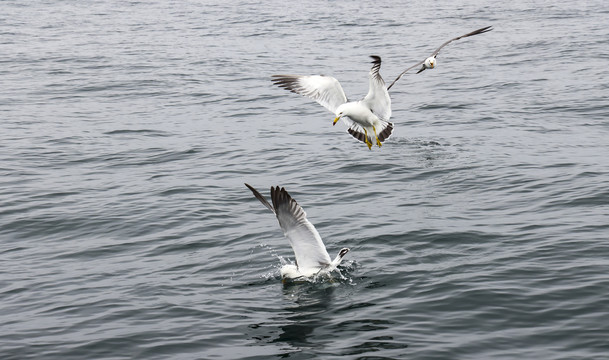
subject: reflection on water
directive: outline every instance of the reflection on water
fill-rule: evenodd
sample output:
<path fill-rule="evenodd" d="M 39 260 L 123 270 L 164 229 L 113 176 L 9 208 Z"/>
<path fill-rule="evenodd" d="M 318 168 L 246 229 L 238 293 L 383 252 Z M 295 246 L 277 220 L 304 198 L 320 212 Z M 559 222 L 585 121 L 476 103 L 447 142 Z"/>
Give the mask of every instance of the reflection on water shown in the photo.
<path fill-rule="evenodd" d="M 319 350 L 320 342 L 310 340 L 314 335 L 316 329 L 328 327 L 331 318 L 328 314 L 335 290 L 341 283 L 321 282 L 316 283 L 304 282 L 285 284 L 283 290 L 284 308 L 278 311 L 276 315 L 266 321 L 249 325 L 248 330 L 248 335 L 259 343 L 266 344 L 276 344 L 289 353 L 314 347 Z"/>
<path fill-rule="evenodd" d="M 454 6 L 449 0 L 422 6 L 395 6 L 395 0 L 370 3 L 342 1 L 281 3 L 229 2 L 115 1 L 78 2 L 54 0 L 32 2 L 5 0 L 1 4 L 2 59 L 0 97 L 0 252 L 2 261 L 0 288 L 0 359 L 162 358 L 180 359 L 359 358 L 475 358 L 604 359 L 607 355 L 606 289 L 609 285 L 607 273 L 608 156 L 607 57 L 596 57 L 602 66 L 581 67 L 580 54 L 607 54 L 607 1 L 553 1 L 550 7 L 534 7 L 528 2 L 495 2 L 492 7 L 480 0 Z M 436 70 L 406 76 L 391 90 L 394 134 L 382 148 L 367 149 L 330 122 L 329 113 L 313 102 L 273 86 L 269 75 L 285 72 L 333 75 L 340 79 L 346 93 L 363 95 L 370 53 L 383 56 L 382 74 L 387 81 L 444 40 L 488 24 L 496 29 L 485 36 L 453 43 Z M 344 281 L 282 286 L 278 273 L 282 257 L 294 256 L 276 222 L 244 187 L 243 183 L 287 186 L 305 209 L 333 254 L 343 246 L 353 249 L 347 259 L 361 263 L 357 270 L 343 269 Z M 352 21 L 336 21 L 335 12 Z"/>
<path fill-rule="evenodd" d="M 286 355 L 304 351 L 321 355 L 335 353 L 337 349 L 329 349 L 324 345 L 347 340 L 349 345 L 343 347 L 342 355 L 354 355 L 380 351 L 393 352 L 398 355 L 400 351 L 408 347 L 398 334 L 392 334 L 397 325 L 395 321 L 370 317 L 369 309 L 377 305 L 370 302 L 352 303 L 351 292 L 359 288 L 374 291 L 378 286 L 377 282 L 362 278 L 361 285 L 354 285 L 353 279 L 342 281 L 312 283 L 308 282 L 291 283 L 283 286 L 283 300 L 284 306 L 277 314 L 267 321 L 250 325 L 247 330 L 251 338 L 261 345 L 277 345 Z M 353 314 L 362 314 L 361 318 Z"/>
<path fill-rule="evenodd" d="M 284 342 L 294 347 L 298 348 L 307 347 L 312 345 L 308 338 L 318 328 L 328 325 L 329 317 L 327 313 L 328 309 L 332 302 L 335 289 L 339 283 L 295 283 L 284 287 L 283 296 L 287 300 L 284 309 L 286 324 L 280 327 L 282 332 L 279 335 L 273 342 Z"/>

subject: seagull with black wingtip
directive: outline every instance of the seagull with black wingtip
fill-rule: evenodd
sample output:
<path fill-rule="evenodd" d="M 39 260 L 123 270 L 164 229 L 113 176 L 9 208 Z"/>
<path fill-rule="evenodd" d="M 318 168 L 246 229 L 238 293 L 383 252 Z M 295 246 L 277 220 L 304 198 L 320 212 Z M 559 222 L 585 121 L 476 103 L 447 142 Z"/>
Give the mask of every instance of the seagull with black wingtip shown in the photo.
<path fill-rule="evenodd" d="M 369 93 L 360 101 L 348 101 L 344 91 L 338 80 L 331 76 L 319 75 L 308 76 L 296 75 L 272 75 L 273 83 L 292 92 L 309 97 L 335 114 L 334 125 L 341 119 L 349 126 L 347 132 L 360 141 L 365 142 L 370 150 L 373 145 L 373 139 L 378 147 L 382 147 L 382 142 L 389 138 L 393 130 L 393 125 L 389 120 L 391 116 L 391 101 L 383 80 L 380 74 L 381 60 L 380 56 L 371 56 L 373 60 L 373 65 L 369 73 Z"/>
<path fill-rule="evenodd" d="M 445 42 L 433 52 L 430 56 L 423 60 L 411 66 L 402 72 L 387 88 L 388 91 L 406 72 L 419 66 L 421 66 L 417 73 L 417 74 L 427 69 L 432 69 L 436 67 L 437 62 L 436 58 L 440 51 L 442 49 L 449 44 L 454 41 L 467 37 L 484 33 L 492 30 L 492 26 L 488 26 L 476 30 L 466 34 L 453 38 Z"/>
<path fill-rule="evenodd" d="M 306 217 L 306 213 L 302 208 L 288 193 L 283 187 L 271 187 L 271 197 L 272 205 L 254 188 L 246 182 L 246 185 L 260 202 L 276 215 L 280 226 L 285 236 L 293 249 L 296 261 L 295 265 L 290 264 L 284 265 L 281 269 L 282 280 L 304 280 L 327 274 L 335 270 L 349 250 L 348 248 L 342 248 L 334 260 L 331 260 L 319 233 Z"/>

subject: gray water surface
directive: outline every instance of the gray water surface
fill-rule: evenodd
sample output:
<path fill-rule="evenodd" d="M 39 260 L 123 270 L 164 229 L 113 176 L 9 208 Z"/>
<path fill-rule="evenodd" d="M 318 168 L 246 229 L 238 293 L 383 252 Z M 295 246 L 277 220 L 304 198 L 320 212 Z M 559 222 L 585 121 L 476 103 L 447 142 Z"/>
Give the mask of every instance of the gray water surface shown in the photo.
<path fill-rule="evenodd" d="M 1 359 L 399 359 L 604 359 L 609 351 L 609 242 L 609 26 L 609 6 L 605 1 L 419 2 L 286 2 L 49 1 L 2 1 L 0 5 L 0 351 Z M 344 124 L 332 125 L 333 115 L 311 100 L 272 86 L 270 75 L 280 73 L 332 75 L 339 79 L 351 100 L 366 95 L 371 54 L 383 57 L 381 73 L 388 83 L 405 68 L 425 58 L 446 39 L 492 24 L 494 31 L 455 42 L 440 53 L 436 69 L 406 75 L 391 90 L 395 134 L 382 147 L 369 150 L 346 133 Z M 283 286 L 279 278 L 280 263 L 293 257 L 273 215 L 252 196 L 244 181 L 268 195 L 269 186 L 283 185 L 303 207 L 323 238 L 332 257 L 343 247 L 350 248 L 337 281 Z"/>

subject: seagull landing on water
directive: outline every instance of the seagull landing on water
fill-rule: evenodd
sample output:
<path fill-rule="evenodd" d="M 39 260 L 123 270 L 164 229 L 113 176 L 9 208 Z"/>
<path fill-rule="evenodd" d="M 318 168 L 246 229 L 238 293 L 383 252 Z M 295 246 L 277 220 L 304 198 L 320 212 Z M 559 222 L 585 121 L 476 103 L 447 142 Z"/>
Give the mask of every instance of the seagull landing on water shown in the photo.
<path fill-rule="evenodd" d="M 332 262 L 319 234 L 313 225 L 307 220 L 305 211 L 290 196 L 284 188 L 271 187 L 271 195 L 272 205 L 254 188 L 246 183 L 246 185 L 258 200 L 276 215 L 280 225 L 294 252 L 296 260 L 296 265 L 284 265 L 281 269 L 281 274 L 283 281 L 305 279 L 320 275 L 328 274 L 335 270 L 349 250 L 348 248 L 342 248 Z"/>
<path fill-rule="evenodd" d="M 492 26 L 488 26 L 454 38 L 449 40 L 444 43 L 439 47 L 427 58 L 408 68 L 401 73 L 387 88 L 387 91 L 408 71 L 421 65 L 421 66 L 417 73 L 419 73 L 427 69 L 432 69 L 436 67 L 437 62 L 436 58 L 440 50 L 452 42 L 463 38 L 475 35 L 484 33 L 492 30 Z"/>
<path fill-rule="evenodd" d="M 349 102 L 340 83 L 333 77 L 321 75 L 308 76 L 294 75 L 272 75 L 273 83 L 292 92 L 309 97 L 335 114 L 334 125 L 341 118 L 349 127 L 347 132 L 360 141 L 365 142 L 370 150 L 373 145 L 373 139 L 378 147 L 382 147 L 382 142 L 389 138 L 393 130 L 393 125 L 389 120 L 391 116 L 391 101 L 383 80 L 380 74 L 381 58 L 377 56 L 372 56 L 373 64 L 369 74 L 369 92 L 362 100 Z"/>

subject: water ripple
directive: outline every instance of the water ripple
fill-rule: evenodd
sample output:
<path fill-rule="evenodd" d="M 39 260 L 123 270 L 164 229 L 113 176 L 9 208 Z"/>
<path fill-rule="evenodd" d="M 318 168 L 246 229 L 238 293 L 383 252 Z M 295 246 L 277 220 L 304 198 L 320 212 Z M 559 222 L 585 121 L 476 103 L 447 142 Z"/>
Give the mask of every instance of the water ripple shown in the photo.
<path fill-rule="evenodd" d="M 529 3 L 496 4 L 435 2 L 419 6 L 401 6 L 381 1 L 371 6 L 355 2 L 309 3 L 185 3 L 178 7 L 162 1 L 73 3 L 52 0 L 38 3 L 3 1 L 0 121 L 0 300 L 0 358 L 5 359 L 127 358 L 180 359 L 359 358 L 586 359 L 606 357 L 606 310 L 609 196 L 607 188 L 607 72 L 605 4 L 597 0 L 581 3 L 560 1 L 541 8 Z M 274 87 L 268 77 L 276 73 L 334 75 L 352 97 L 365 96 L 370 53 L 383 56 L 382 76 L 388 81 L 450 37 L 487 24 L 495 26 L 488 35 L 456 41 L 440 53 L 438 68 L 405 76 L 391 91 L 395 133 L 382 147 L 369 150 L 348 135 L 343 124 L 331 125 L 332 115 L 316 103 Z M 271 185 L 283 185 L 306 210 L 332 255 L 343 246 L 351 249 L 334 280 L 283 286 L 279 274 L 280 265 L 294 256 L 273 215 L 250 195 L 246 182 L 266 192 Z M 594 67 L 584 65 L 580 54 L 593 54 Z"/>

